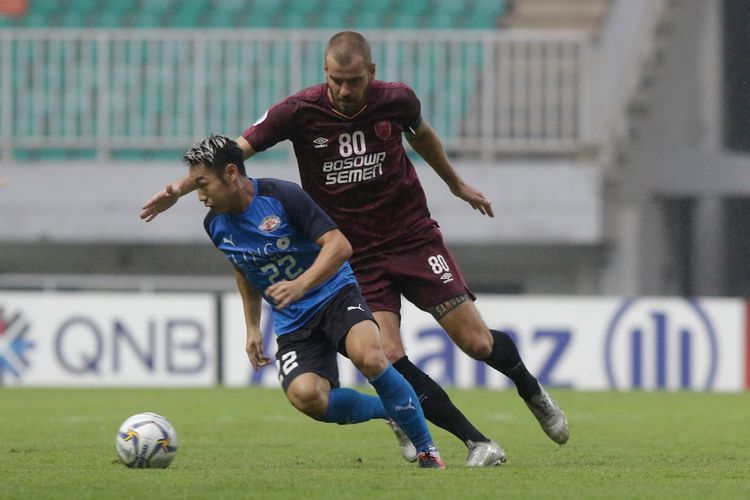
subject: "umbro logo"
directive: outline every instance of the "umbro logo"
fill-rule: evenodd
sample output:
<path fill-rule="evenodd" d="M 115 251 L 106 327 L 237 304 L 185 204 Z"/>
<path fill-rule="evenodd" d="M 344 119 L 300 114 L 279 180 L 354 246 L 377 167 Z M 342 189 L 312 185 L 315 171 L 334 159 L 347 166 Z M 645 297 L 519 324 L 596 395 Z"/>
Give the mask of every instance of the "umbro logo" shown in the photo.
<path fill-rule="evenodd" d="M 454 279 L 451 273 L 444 273 L 440 278 L 444 284 L 448 283 L 453 281 Z"/>
<path fill-rule="evenodd" d="M 348 306 L 346 311 L 359 310 L 363 312 L 364 312 L 363 307 L 362 309 L 361 304 L 356 305 L 358 306 Z"/>
<path fill-rule="evenodd" d="M 227 237 L 222 237 L 222 242 L 230 245 L 234 247 L 236 246 L 232 240 L 233 238 L 233 236 L 231 234 Z"/>
<path fill-rule="evenodd" d="M 314 147 L 317 149 L 328 147 L 327 146 L 328 139 L 327 139 L 323 137 L 319 137 L 312 142 L 316 145 Z"/>

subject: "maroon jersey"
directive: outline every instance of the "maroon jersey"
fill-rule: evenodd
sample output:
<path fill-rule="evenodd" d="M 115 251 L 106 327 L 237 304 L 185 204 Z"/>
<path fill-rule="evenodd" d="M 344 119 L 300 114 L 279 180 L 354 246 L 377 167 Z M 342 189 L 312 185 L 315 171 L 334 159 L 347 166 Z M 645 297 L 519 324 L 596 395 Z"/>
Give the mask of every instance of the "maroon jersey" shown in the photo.
<path fill-rule="evenodd" d="M 351 118 L 334 110 L 328 96 L 326 84 L 315 85 L 285 99 L 271 107 L 264 116 L 244 132 L 243 136 L 256 151 L 262 151 L 283 140 L 292 140 L 303 187 L 332 218 L 351 242 L 356 256 L 395 244 L 408 245 L 437 224 L 430 217 L 424 193 L 413 165 L 407 156 L 402 143 L 402 131 L 416 128 L 420 122 L 420 101 L 406 84 L 377 81 L 372 82 L 362 110 Z"/>

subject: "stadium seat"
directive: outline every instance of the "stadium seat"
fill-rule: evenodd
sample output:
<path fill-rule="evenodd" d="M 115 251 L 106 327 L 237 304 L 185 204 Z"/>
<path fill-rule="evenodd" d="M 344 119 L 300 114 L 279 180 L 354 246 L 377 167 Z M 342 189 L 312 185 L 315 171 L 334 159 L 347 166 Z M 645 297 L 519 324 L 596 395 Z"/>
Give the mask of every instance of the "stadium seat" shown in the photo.
<path fill-rule="evenodd" d="M 194 1 L 192 2 L 181 2 L 176 8 L 172 8 L 170 14 L 167 18 L 166 25 L 173 27 L 180 27 L 185 28 L 202 26 L 204 16 L 208 7 L 207 3 L 203 1 Z"/>
<path fill-rule="evenodd" d="M 350 0 L 322 0 L 318 10 L 317 25 L 320 28 L 343 28 L 350 27 L 350 18 L 354 12 L 355 3 Z"/>
<path fill-rule="evenodd" d="M 500 18 L 506 9 L 505 3 L 501 0 L 475 0 L 472 7 L 466 16 L 463 23 L 465 28 L 482 29 L 490 29 L 497 28 Z"/>
<path fill-rule="evenodd" d="M 167 18 L 171 16 L 174 10 L 169 0 L 157 0 L 144 2 L 141 7 L 133 17 L 133 26 L 141 28 L 153 28 L 163 26 L 167 24 Z M 180 5 L 178 8 L 182 8 Z"/>
<path fill-rule="evenodd" d="M 252 10 L 249 3 L 245 0 L 220 0 L 212 3 L 209 8 L 203 21 L 202 25 L 206 27 L 219 28 L 234 27 L 241 26 L 245 18 Z"/>
<path fill-rule="evenodd" d="M 361 12 L 351 18 L 350 22 L 350 26 L 355 29 L 381 29 L 387 25 L 386 16 L 379 12 Z"/>
<path fill-rule="evenodd" d="M 321 9 L 319 3 L 315 0 L 309 0 L 295 3 L 293 9 L 287 9 L 278 17 L 277 26 L 285 28 L 301 28 L 314 27 L 316 15 Z"/>
<path fill-rule="evenodd" d="M 281 0 L 256 0 L 246 18 L 244 27 L 271 28 L 276 26 L 277 19 L 283 11 L 283 6 Z"/>
<path fill-rule="evenodd" d="M 409 29 L 420 28 L 422 24 L 422 16 L 414 13 L 400 13 L 394 13 L 389 22 L 389 27 L 395 29 Z"/>
<path fill-rule="evenodd" d="M 431 10 L 431 5 L 429 0 L 406 0 L 402 1 L 396 2 L 396 15 L 419 15 Z"/>
<path fill-rule="evenodd" d="M 135 25 L 135 15 L 131 9 L 131 5 L 125 2 L 107 2 L 105 7 L 101 12 L 96 14 L 95 27 L 104 28 L 114 28 L 129 27 Z"/>
<path fill-rule="evenodd" d="M 452 0 L 445 2 L 436 2 L 433 9 L 430 13 L 425 22 L 426 27 L 440 29 L 445 29 L 458 28 L 462 27 L 462 21 L 468 11 L 465 0 Z"/>
<path fill-rule="evenodd" d="M 99 4 L 98 0 L 76 0 L 67 5 L 59 19 L 60 25 L 66 27 L 77 27 L 96 26 L 96 21 L 93 14 L 99 9 Z"/>

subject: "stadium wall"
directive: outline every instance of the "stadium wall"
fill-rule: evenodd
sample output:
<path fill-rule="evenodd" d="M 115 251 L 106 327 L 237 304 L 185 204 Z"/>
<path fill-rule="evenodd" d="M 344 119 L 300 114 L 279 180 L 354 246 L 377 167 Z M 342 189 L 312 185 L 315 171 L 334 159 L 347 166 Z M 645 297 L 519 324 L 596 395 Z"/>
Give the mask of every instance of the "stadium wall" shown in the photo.
<path fill-rule="evenodd" d="M 62 293 L 5 292 L 0 292 L 0 383 L 5 386 L 176 386 L 205 387 L 221 384 L 236 387 L 251 385 L 278 387 L 274 366 L 254 372 L 247 361 L 241 303 L 238 294 Z M 481 295 L 476 302 L 487 324 L 512 334 L 528 366 L 546 386 L 577 390 L 738 391 L 750 389 L 750 301 L 730 298 L 655 298 L 577 297 Z M 443 385 L 464 388 L 508 389 L 508 379 L 461 353 L 429 315 L 406 303 L 402 312 L 402 331 L 410 358 Z M 340 358 L 341 381 L 345 385 L 364 384 L 349 362 Z M 274 353 L 274 336 L 266 307 L 262 326 L 269 355 Z"/>
<path fill-rule="evenodd" d="M 9 164 L 1 170 L 8 181 L 0 198 L 0 242 L 57 242 L 126 243 L 141 242 L 161 244 L 172 243 L 207 243 L 202 223 L 206 210 L 192 194 L 150 224 L 144 224 L 138 217 L 141 205 L 161 187 L 185 174 L 186 169 L 175 163 L 57 163 Z M 601 239 L 601 171 L 593 164 L 561 160 L 553 162 L 522 161 L 499 163 L 460 161 L 454 164 L 466 181 L 479 186 L 492 201 L 499 216 L 493 219 L 481 216 L 467 204 L 451 194 L 444 182 L 425 163 L 417 163 L 417 169 L 433 216 L 441 225 L 449 242 L 472 243 L 599 244 Z M 248 166 L 249 175 L 256 177 L 276 177 L 300 183 L 296 166 L 288 162 L 268 162 L 254 159 Z"/>

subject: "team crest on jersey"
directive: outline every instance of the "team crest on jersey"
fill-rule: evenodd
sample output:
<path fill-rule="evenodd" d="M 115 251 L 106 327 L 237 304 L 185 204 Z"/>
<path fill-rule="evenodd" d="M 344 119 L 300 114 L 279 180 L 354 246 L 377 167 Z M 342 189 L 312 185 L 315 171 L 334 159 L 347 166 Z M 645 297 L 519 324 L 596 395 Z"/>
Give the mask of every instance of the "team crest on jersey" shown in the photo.
<path fill-rule="evenodd" d="M 264 218 L 258 226 L 258 230 L 259 229 L 265 232 L 271 232 L 280 226 L 281 220 L 279 216 L 275 215 L 269 215 Z"/>
<path fill-rule="evenodd" d="M 391 134 L 391 125 L 390 121 L 382 121 L 375 124 L 375 131 L 378 138 L 382 140 L 385 140 L 389 138 Z"/>

